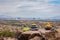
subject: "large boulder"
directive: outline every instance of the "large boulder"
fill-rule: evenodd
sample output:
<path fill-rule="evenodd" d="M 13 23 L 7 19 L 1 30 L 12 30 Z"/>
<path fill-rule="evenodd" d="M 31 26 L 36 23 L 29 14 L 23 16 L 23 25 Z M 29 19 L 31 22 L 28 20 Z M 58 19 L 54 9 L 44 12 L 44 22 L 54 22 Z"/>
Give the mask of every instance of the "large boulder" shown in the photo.
<path fill-rule="evenodd" d="M 18 40 L 60 40 L 60 34 L 59 30 L 52 30 L 48 31 L 30 31 L 22 32 L 20 35 L 19 33 L 19 37 Z"/>
<path fill-rule="evenodd" d="M 45 38 L 43 38 L 43 36 L 38 33 L 33 33 L 35 34 L 30 35 L 29 40 L 45 40 Z"/>
<path fill-rule="evenodd" d="M 45 39 L 48 40 L 54 40 L 58 39 L 58 33 L 60 33 L 56 30 L 51 30 L 53 31 L 47 32 L 45 34 Z"/>

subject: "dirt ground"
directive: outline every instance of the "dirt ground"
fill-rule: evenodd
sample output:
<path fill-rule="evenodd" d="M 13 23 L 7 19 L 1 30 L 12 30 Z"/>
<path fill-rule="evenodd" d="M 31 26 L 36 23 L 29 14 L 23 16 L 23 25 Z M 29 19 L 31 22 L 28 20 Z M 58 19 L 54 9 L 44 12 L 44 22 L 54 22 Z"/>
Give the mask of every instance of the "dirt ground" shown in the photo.
<path fill-rule="evenodd" d="M 44 30 L 40 29 L 41 31 L 45 36 L 44 38 L 46 38 L 44 40 L 60 40 L 60 30 L 59 32 L 60 29 L 60 28 L 58 29 L 55 30 L 57 31 L 49 31 L 51 32 Z M 42 40 L 44 39 L 40 39 L 43 37 L 38 36 L 36 36 L 28 40 Z M 4 40 L 18 40 L 16 38 L 12 38 L 8 37 L 9 38 L 4 38 Z M 37 32 L 36 30 L 35 32 L 31 31 L 29 33 L 31 32 L 32 33 L 36 33 L 34 32 L 38 33 L 40 31 Z M 25 31 L 24 34 L 26 33 Z M 28 34 L 28 30 L 27 33 Z"/>
<path fill-rule="evenodd" d="M 16 38 L 12 38 L 8 37 L 9 38 L 4 38 L 4 40 L 18 40 Z"/>

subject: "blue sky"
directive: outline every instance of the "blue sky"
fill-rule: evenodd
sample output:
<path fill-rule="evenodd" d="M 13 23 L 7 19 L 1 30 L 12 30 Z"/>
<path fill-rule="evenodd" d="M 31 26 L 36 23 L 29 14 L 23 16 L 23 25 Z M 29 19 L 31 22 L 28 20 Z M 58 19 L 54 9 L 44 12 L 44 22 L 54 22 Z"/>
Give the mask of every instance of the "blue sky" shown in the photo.
<path fill-rule="evenodd" d="M 36 17 L 47 18 L 57 16 L 59 16 L 60 14 L 60 0 L 0 0 L 0 15 L 6 15 L 14 17 L 28 17 L 26 18 L 31 17 L 35 17 L 38 18 Z"/>

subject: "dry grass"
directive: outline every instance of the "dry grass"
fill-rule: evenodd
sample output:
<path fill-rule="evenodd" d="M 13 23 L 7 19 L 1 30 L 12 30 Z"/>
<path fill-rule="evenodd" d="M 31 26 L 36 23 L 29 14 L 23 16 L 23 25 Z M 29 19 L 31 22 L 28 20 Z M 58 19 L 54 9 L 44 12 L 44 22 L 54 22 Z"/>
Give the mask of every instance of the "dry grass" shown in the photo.
<path fill-rule="evenodd" d="M 0 21 L 0 31 L 4 31 L 7 30 L 11 32 L 17 32 L 17 30 L 21 30 L 23 27 L 28 26 L 26 27 L 31 27 L 32 22 L 33 23 L 37 24 L 37 25 L 40 29 L 40 31 L 42 27 L 43 28 L 46 22 L 44 21 Z M 58 32 L 58 33 L 53 31 L 51 32 L 46 33 L 45 36 L 46 36 L 45 39 L 48 40 L 60 40 L 60 30 L 59 32 L 60 29 L 59 30 L 60 26 L 60 22 L 55 22 L 57 21 L 53 22 L 49 22 L 53 25 L 56 26 L 57 29 L 56 29 Z M 33 38 L 28 40 L 36 40 L 34 39 L 38 40 L 41 40 L 41 37 L 36 36 Z M 15 40 L 15 38 L 9 38 L 6 40 Z M 42 31 L 43 31 L 43 30 L 42 29 Z M 56 37 L 55 38 L 55 36 L 56 36 Z"/>

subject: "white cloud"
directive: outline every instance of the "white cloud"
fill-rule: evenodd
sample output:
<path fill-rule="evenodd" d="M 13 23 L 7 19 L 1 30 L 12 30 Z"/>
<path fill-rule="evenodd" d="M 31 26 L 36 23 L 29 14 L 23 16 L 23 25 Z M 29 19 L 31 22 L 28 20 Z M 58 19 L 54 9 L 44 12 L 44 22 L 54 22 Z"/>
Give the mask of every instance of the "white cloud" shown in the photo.
<path fill-rule="evenodd" d="M 59 13 L 60 13 L 59 9 L 60 10 L 59 6 L 60 7 L 59 5 L 49 4 L 47 3 L 54 0 L 0 0 L 0 12 L 6 13 L 4 12 L 9 13 L 6 15 L 10 15 L 13 16 L 11 15 L 16 16 L 25 16 L 30 15 L 30 17 L 33 16 L 37 17 L 41 16 L 44 17 L 42 16 L 46 17 L 47 16 L 45 15 L 50 16 L 60 15 Z M 14 14 L 16 15 L 13 15 Z"/>

